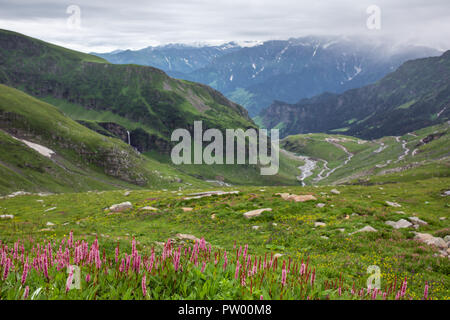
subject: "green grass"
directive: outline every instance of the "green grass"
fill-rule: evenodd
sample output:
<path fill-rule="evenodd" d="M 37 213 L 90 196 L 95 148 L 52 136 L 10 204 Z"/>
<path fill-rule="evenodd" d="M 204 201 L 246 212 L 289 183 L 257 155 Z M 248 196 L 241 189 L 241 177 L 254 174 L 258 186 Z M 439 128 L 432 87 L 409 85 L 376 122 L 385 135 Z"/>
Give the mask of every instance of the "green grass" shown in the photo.
<path fill-rule="evenodd" d="M 407 109 L 411 106 L 416 102 L 415 98 L 414 100 L 412 100 L 397 107 L 396 109 Z"/>
<path fill-rule="evenodd" d="M 182 200 L 186 195 L 193 191 L 165 191 L 137 190 L 126 196 L 123 191 L 115 191 L 65 194 L 42 197 L 34 195 L 0 200 L 0 214 L 15 214 L 14 220 L 0 220 L 1 241 L 11 243 L 20 238 L 60 239 L 72 229 L 77 238 L 81 237 L 91 241 L 97 236 L 112 256 L 115 243 L 119 240 L 122 248 L 127 248 L 133 236 L 139 241 L 138 250 L 148 254 L 156 242 L 163 242 L 179 233 L 192 234 L 199 238 L 203 237 L 215 247 L 233 252 L 233 243 L 248 244 L 251 252 L 260 255 L 270 252 L 283 254 L 294 259 L 310 258 L 310 264 L 316 267 L 318 282 L 333 281 L 342 276 L 347 285 L 365 286 L 368 275 L 366 271 L 369 265 L 378 265 L 381 270 L 381 281 L 383 289 L 395 279 L 408 278 L 408 292 L 413 299 L 421 299 L 425 281 L 431 284 L 430 297 L 434 299 L 449 299 L 450 276 L 448 258 L 435 257 L 436 250 L 432 247 L 413 241 L 411 230 L 395 230 L 384 223 L 388 220 L 397 220 L 414 215 L 428 222 L 428 226 L 421 226 L 418 231 L 443 236 L 443 230 L 449 230 L 450 213 L 448 199 L 440 195 L 449 186 L 448 171 L 446 176 L 425 179 L 368 186 L 340 186 L 341 195 L 330 194 L 331 187 L 236 187 L 223 190 L 240 190 L 238 195 L 213 196 L 194 200 Z M 277 196 L 278 192 L 315 195 L 319 200 L 301 203 L 286 201 Z M 109 215 L 103 209 L 124 201 L 130 201 L 135 207 L 130 211 Z M 251 210 L 268 207 L 274 209 L 250 220 L 246 219 L 241 214 Z M 379 232 L 348 235 L 367 225 L 374 227 Z M 403 206 L 395 209 L 385 205 L 386 200 L 398 202 Z M 156 212 L 145 212 L 138 209 L 148 205 L 158 208 Z M 316 221 L 326 222 L 326 227 L 313 227 Z M 191 207 L 194 211 L 184 212 L 181 207 Z M 325 208 L 315 207 L 318 202 L 325 203 Z M 52 222 L 56 226 L 48 227 L 46 222 Z M 259 226 L 258 230 L 252 229 L 255 225 Z M 400 209 L 406 214 L 398 214 Z"/>

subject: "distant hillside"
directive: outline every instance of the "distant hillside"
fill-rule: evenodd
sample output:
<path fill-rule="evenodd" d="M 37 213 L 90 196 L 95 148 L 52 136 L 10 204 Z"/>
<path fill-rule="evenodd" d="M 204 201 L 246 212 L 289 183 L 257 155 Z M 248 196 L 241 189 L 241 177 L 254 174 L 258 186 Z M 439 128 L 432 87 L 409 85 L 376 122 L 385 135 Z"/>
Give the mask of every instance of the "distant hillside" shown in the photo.
<path fill-rule="evenodd" d="M 364 140 L 348 136 L 317 133 L 293 135 L 285 138 L 280 143 L 281 147 L 292 153 L 291 157 L 295 156 L 302 160 L 303 164 L 299 169 L 299 180 L 308 185 L 324 184 L 363 183 L 370 181 L 389 181 L 394 182 L 421 179 L 443 175 L 447 177 L 449 172 L 450 142 L 450 123 L 446 122 L 442 124 L 424 128 L 401 136 L 387 136 L 374 140 Z"/>
<path fill-rule="evenodd" d="M 75 120 L 90 121 L 115 124 L 120 130 L 130 131 L 132 144 L 141 151 L 157 150 L 168 152 L 170 143 L 170 133 L 177 128 L 192 128 L 194 120 L 204 120 L 204 126 L 222 129 L 254 126 L 245 109 L 227 99 L 219 92 L 207 86 L 186 81 L 172 79 L 159 69 L 134 65 L 113 65 L 100 58 L 80 53 L 53 45 L 9 31 L 0 31 L 0 83 L 15 87 L 61 108 L 64 112 Z"/>
<path fill-rule="evenodd" d="M 276 127 L 281 129 L 281 136 L 303 133 L 318 132 L 338 133 L 365 138 L 377 138 L 390 135 L 401 135 L 418 129 L 447 121 L 450 116 L 450 51 L 446 51 L 442 56 L 407 61 L 397 70 L 389 74 L 374 84 L 357 89 L 349 90 L 342 94 L 335 94 L 327 93 L 308 99 L 304 99 L 296 104 L 290 104 L 278 101 L 262 112 L 259 121 L 268 128 Z"/>

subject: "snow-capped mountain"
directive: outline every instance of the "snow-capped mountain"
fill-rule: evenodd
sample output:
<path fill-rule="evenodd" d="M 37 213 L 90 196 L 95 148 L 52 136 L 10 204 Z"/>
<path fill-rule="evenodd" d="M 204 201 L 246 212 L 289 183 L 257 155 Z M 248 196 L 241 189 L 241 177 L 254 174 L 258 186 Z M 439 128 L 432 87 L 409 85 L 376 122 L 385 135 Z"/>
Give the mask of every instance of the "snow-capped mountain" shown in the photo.
<path fill-rule="evenodd" d="M 170 45 L 134 51 L 126 51 L 111 55 L 99 55 L 114 63 L 133 63 L 151 65 L 162 69 L 173 76 L 206 84 L 219 90 L 231 99 L 247 108 L 251 116 L 255 116 L 263 109 L 276 100 L 292 103 L 325 92 L 341 93 L 349 89 L 361 87 L 379 80 L 388 73 L 393 71 L 405 61 L 412 59 L 440 55 L 439 51 L 430 48 L 357 38 L 339 37 L 311 36 L 286 40 L 275 40 L 263 42 L 250 42 L 247 46 L 233 42 L 218 46 L 206 46 Z"/>
<path fill-rule="evenodd" d="M 182 77 L 187 74 L 206 66 L 215 59 L 224 55 L 238 50 L 242 48 L 240 45 L 234 42 L 231 42 L 220 45 L 208 45 L 200 43 L 186 44 L 169 44 L 161 46 L 149 47 L 138 50 L 118 50 L 108 53 L 92 53 L 107 60 L 112 63 L 119 64 L 136 64 L 152 66 L 163 70 L 170 75 Z"/>

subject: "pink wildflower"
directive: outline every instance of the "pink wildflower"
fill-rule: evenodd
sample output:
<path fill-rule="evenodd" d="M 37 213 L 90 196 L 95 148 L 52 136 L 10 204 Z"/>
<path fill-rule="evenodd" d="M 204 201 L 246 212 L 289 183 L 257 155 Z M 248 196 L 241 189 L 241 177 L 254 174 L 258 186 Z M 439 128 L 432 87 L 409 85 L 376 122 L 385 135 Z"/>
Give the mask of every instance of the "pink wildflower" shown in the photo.
<path fill-rule="evenodd" d="M 24 266 L 21 282 L 22 285 L 24 285 L 26 281 L 28 272 L 28 264 L 25 264 Z"/>
<path fill-rule="evenodd" d="M 23 299 L 26 300 L 28 298 L 29 294 L 29 286 L 26 286 L 24 293 Z"/>
<path fill-rule="evenodd" d="M 428 293 L 429 287 L 427 281 L 425 284 L 424 295 L 424 299 L 427 300 L 428 298 Z"/>
<path fill-rule="evenodd" d="M 73 267 L 70 267 L 70 270 L 69 275 L 66 282 L 66 294 L 70 289 L 71 284 L 72 286 L 73 278 Z"/>
<path fill-rule="evenodd" d="M 238 279 L 240 267 L 240 263 L 238 259 L 236 266 L 235 275 L 235 279 Z"/>
<path fill-rule="evenodd" d="M 146 282 L 146 275 L 144 274 L 142 278 L 142 292 L 144 297 L 146 297 L 147 293 Z"/>

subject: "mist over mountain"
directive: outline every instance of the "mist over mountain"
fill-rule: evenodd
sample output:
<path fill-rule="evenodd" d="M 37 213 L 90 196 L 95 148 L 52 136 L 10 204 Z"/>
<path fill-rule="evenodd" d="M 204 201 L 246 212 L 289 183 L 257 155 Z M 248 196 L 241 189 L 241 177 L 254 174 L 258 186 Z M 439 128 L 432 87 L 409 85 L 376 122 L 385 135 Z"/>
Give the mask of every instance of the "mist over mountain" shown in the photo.
<path fill-rule="evenodd" d="M 189 44 L 170 44 L 154 47 L 150 46 L 146 48 L 138 50 L 118 50 L 108 53 L 91 53 L 107 60 L 112 63 L 119 64 L 136 64 L 152 66 L 163 70 L 170 75 L 183 77 L 184 75 L 205 67 L 215 59 L 224 55 L 238 50 L 243 48 L 236 43 L 232 42 L 221 45 L 215 46 Z"/>
<path fill-rule="evenodd" d="M 113 63 L 134 63 L 158 67 L 173 76 L 206 84 L 222 92 L 225 96 L 247 108 L 251 116 L 255 116 L 274 101 L 279 100 L 291 103 L 325 92 L 339 93 L 375 82 L 408 60 L 439 55 L 441 52 L 436 49 L 408 44 L 399 44 L 394 42 L 353 37 L 320 36 L 307 37 L 268 41 L 256 45 L 245 47 L 233 42 L 218 46 L 169 45 L 158 47 L 151 47 L 136 51 L 129 50 L 116 53 L 96 54 Z"/>

